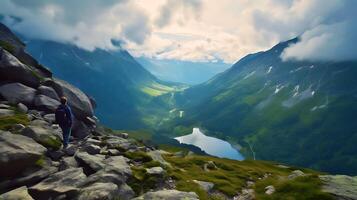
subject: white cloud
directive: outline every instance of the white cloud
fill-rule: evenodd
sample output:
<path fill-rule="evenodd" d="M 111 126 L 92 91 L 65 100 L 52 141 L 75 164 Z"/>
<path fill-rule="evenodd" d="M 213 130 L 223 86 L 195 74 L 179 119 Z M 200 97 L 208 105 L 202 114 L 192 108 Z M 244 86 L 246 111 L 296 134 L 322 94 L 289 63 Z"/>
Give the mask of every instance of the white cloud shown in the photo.
<path fill-rule="evenodd" d="M 139 56 L 143 55 L 160 59 L 171 59 L 195 61 L 213 61 L 222 60 L 231 63 L 250 53 L 267 49 L 281 41 L 290 39 L 297 36 L 301 36 L 301 41 L 287 49 L 282 55 L 282 59 L 337 60 L 343 60 L 356 58 L 356 50 L 353 45 L 356 41 L 356 14 L 355 10 L 357 1 L 351 0 L 247 0 L 176 0 L 74 0 L 3 0 L 0 9 L 0 14 L 21 17 L 23 21 L 12 25 L 13 29 L 34 38 L 40 38 L 73 43 L 86 49 L 103 48 L 114 48 L 110 39 L 120 40 L 125 47 L 133 54 Z"/>

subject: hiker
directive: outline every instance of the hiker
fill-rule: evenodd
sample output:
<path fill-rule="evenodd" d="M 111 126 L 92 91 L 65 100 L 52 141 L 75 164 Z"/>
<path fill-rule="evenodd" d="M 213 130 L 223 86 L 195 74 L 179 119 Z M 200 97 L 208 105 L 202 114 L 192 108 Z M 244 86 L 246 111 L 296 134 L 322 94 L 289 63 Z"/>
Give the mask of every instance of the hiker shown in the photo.
<path fill-rule="evenodd" d="M 63 145 L 65 149 L 68 146 L 69 140 L 71 134 L 72 122 L 72 112 L 70 108 L 67 104 L 67 98 L 63 96 L 63 97 L 60 98 L 61 106 L 60 104 L 56 110 L 55 115 L 56 121 L 59 125 L 62 130 L 63 134 Z"/>

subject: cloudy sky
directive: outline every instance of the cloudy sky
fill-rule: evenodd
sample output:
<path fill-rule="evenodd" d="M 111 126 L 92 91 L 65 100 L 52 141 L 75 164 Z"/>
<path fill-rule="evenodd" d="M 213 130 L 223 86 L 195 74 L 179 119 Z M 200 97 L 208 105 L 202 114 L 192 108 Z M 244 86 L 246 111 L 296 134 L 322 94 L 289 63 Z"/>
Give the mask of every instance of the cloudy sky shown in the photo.
<path fill-rule="evenodd" d="M 144 56 L 157 59 L 167 59 L 210 62 L 223 61 L 227 63 L 233 63 L 247 54 L 268 49 L 280 41 L 291 39 L 297 36 L 301 36 L 301 41 L 285 50 L 281 56 L 283 60 L 291 59 L 304 60 L 349 60 L 357 58 L 357 50 L 355 46 L 357 42 L 357 0 L 218 0 L 76 0 L 1 0 L 0 13 L 3 17 L 3 21 L 13 29 L 30 37 L 72 43 L 80 47 L 90 50 L 97 48 L 113 49 L 112 39 L 120 41 L 123 47 L 127 49 L 135 56 Z"/>

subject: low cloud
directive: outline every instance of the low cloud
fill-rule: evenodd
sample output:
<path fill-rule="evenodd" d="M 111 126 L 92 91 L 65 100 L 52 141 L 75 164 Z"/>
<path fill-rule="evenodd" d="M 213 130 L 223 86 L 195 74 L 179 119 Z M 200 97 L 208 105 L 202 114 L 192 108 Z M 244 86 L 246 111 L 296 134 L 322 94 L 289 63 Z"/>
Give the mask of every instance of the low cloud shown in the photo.
<path fill-rule="evenodd" d="M 357 15 L 355 11 L 357 1 L 351 0 L 235 0 L 223 0 L 217 1 L 207 0 L 81 0 L 2 0 L 0 9 L 0 13 L 3 17 L 3 21 L 14 30 L 31 38 L 45 39 L 74 44 L 82 48 L 90 50 L 97 48 L 111 49 L 118 48 L 112 41 L 119 41 L 120 46 L 127 49 L 136 56 L 144 56 L 160 59 L 170 59 L 199 62 L 204 61 L 215 62 L 220 59 L 227 63 L 232 63 L 250 53 L 269 49 L 278 42 L 287 40 L 300 36 L 300 41 L 286 49 L 280 57 L 284 60 L 346 60 L 357 59 L 357 52 L 354 45 L 357 41 Z"/>

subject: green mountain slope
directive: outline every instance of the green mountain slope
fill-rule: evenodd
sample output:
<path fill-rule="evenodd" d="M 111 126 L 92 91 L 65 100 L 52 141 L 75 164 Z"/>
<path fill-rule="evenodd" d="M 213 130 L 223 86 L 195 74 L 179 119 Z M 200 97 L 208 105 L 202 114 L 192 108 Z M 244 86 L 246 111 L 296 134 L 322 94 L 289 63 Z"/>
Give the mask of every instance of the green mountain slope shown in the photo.
<path fill-rule="evenodd" d="M 64 44 L 50 41 L 36 40 L 27 40 L 26 45 L 26 50 L 40 62 L 49 67 L 58 77 L 67 81 L 80 88 L 89 95 L 93 97 L 98 103 L 97 114 L 103 124 L 118 129 L 132 129 L 145 128 L 157 122 L 159 116 L 166 113 L 164 103 L 156 100 L 157 96 L 177 90 L 181 85 L 160 81 L 146 70 L 125 50 L 110 51 L 99 49 L 92 51 L 88 51 L 69 44 Z"/>
<path fill-rule="evenodd" d="M 357 113 L 357 62 L 303 62 L 291 61 L 283 62 L 280 58 L 281 53 L 290 43 L 298 41 L 294 39 L 277 45 L 267 51 L 249 55 L 239 61 L 228 70 L 218 75 L 206 83 L 190 88 L 176 95 L 176 105 L 185 112 L 185 117 L 172 119 L 161 127 L 162 133 L 169 133 L 173 130 L 174 134 L 183 134 L 187 127 L 198 126 L 203 127 L 215 135 L 228 140 L 240 143 L 243 147 L 243 153 L 247 156 L 253 157 L 253 152 L 258 159 L 275 160 L 331 172 L 353 174 L 357 174 L 357 149 L 355 145 L 357 141 L 357 118 L 353 116 Z"/>

